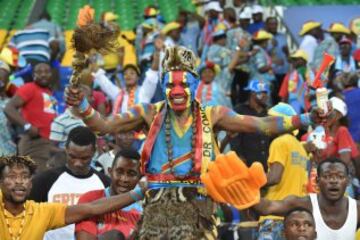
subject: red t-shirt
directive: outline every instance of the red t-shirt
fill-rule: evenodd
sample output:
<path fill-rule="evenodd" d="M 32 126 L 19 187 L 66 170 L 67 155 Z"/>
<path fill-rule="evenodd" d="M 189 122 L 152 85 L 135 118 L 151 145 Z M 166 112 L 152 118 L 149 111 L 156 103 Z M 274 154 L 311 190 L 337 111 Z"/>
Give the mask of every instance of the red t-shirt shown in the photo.
<path fill-rule="evenodd" d="M 288 96 L 288 91 L 289 77 L 290 75 L 291 74 L 287 73 L 284 78 L 279 91 L 278 96 L 282 98 L 287 98 Z"/>
<path fill-rule="evenodd" d="M 33 82 L 30 83 L 27 83 L 19 88 L 16 92 L 17 97 L 18 96 L 25 102 L 21 110 L 23 118 L 29 123 L 39 129 L 39 133 L 41 137 L 49 139 L 50 127 L 53 120 L 56 116 L 55 106 L 57 101 L 52 97 L 52 93 L 50 89 L 41 87 Z"/>
<path fill-rule="evenodd" d="M 121 209 L 115 212 L 110 213 L 92 218 L 76 223 L 75 228 L 75 232 L 84 231 L 94 236 L 97 236 L 111 230 L 116 230 L 120 232 L 124 235 L 126 239 L 130 236 L 131 232 L 136 228 L 137 223 L 140 219 L 142 213 L 137 209 L 131 207 L 137 203 L 131 205 L 124 209 Z M 90 202 L 106 197 L 105 190 L 95 190 L 86 193 L 82 195 L 79 199 L 78 204 L 82 203 L 86 203 Z"/>
<path fill-rule="evenodd" d="M 106 97 L 103 92 L 94 90 L 92 94 L 93 96 L 92 95 L 93 100 L 91 106 L 92 104 L 92 107 L 96 110 L 98 110 L 98 106 L 102 104 L 106 104 Z"/>
<path fill-rule="evenodd" d="M 325 159 L 331 157 L 340 157 L 340 153 L 345 152 L 351 152 L 351 157 L 355 159 L 358 155 L 359 157 L 359 152 L 355 143 L 347 128 L 343 126 L 340 126 L 335 134 L 335 136 L 330 136 L 327 132 L 325 137 L 326 145 L 327 143 L 326 149 L 322 150 L 321 155 L 322 159 Z M 305 134 L 301 137 L 301 141 L 307 141 L 308 135 L 309 134 Z"/>
<path fill-rule="evenodd" d="M 14 96 L 18 88 L 15 84 L 11 83 L 8 83 L 7 87 L 6 88 L 6 94 L 9 98 L 10 97 Z"/>
<path fill-rule="evenodd" d="M 325 150 L 323 152 L 323 156 L 324 158 L 331 157 L 339 157 L 341 152 L 351 152 L 351 156 L 352 158 L 356 158 L 359 154 L 359 152 L 356 145 L 349 132 L 347 128 L 343 126 L 340 126 L 336 132 L 334 137 L 330 136 L 327 136 L 326 139 L 327 146 Z"/>

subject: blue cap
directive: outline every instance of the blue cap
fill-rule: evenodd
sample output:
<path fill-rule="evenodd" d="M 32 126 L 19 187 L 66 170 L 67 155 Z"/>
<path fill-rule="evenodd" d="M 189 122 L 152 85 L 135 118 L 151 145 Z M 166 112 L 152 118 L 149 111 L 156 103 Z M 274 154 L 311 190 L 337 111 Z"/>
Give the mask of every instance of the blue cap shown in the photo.
<path fill-rule="evenodd" d="M 293 116 L 297 115 L 296 111 L 294 110 L 292 106 L 286 103 L 281 102 L 279 103 L 268 110 L 268 115 L 273 116 Z"/>
<path fill-rule="evenodd" d="M 246 88 L 243 89 L 246 90 L 258 93 L 263 92 L 267 92 L 268 95 L 270 93 L 270 89 L 269 84 L 264 82 L 264 81 L 255 80 L 251 80 Z"/>

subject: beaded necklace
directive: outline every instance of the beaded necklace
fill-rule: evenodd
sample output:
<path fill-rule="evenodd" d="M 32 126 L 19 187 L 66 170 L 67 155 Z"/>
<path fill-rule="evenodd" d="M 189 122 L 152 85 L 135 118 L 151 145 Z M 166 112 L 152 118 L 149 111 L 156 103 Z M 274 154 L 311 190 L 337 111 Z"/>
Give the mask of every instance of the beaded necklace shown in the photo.
<path fill-rule="evenodd" d="M 134 106 L 135 104 L 135 92 L 136 88 L 131 88 L 129 91 L 128 108 L 129 106 L 129 108 Z"/>
<path fill-rule="evenodd" d="M 173 144 L 171 140 L 171 122 L 170 115 L 169 111 L 167 111 L 165 119 L 165 139 L 167 147 L 168 163 L 169 161 L 170 170 L 171 174 L 175 175 L 174 169 L 173 154 Z M 196 136 L 197 132 L 196 124 L 197 120 L 197 114 L 196 114 L 198 106 L 197 105 L 195 101 L 193 105 L 192 103 L 192 109 L 193 121 L 191 125 L 192 130 L 192 134 L 191 153 L 192 165 L 191 169 L 189 173 L 185 175 L 177 176 L 177 177 L 181 179 L 185 179 L 191 176 L 195 173 L 193 161 L 194 161 L 195 153 Z"/>
<path fill-rule="evenodd" d="M 16 236 L 11 229 L 12 229 L 8 219 L 8 216 L 7 218 L 5 214 L 5 219 L 7 227 L 11 240 L 20 240 L 21 235 L 23 231 L 25 223 L 26 212 L 25 205 L 24 206 L 24 211 L 22 212 L 20 228 Z M 5 207 L 3 203 L 3 207 L 5 211 Z"/>

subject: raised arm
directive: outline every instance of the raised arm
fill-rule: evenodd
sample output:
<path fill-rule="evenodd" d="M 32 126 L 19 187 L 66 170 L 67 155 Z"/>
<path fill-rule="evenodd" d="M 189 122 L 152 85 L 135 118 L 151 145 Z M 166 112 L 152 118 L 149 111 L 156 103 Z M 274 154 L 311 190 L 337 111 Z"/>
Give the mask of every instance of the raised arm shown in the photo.
<path fill-rule="evenodd" d="M 302 197 L 290 196 L 289 196 L 284 199 L 280 201 L 274 201 L 268 200 L 264 198 L 261 198 L 260 203 L 256 204 L 253 208 L 258 214 L 263 216 L 270 215 L 284 216 L 288 211 L 294 208 L 298 208 L 300 207 L 308 209 L 311 211 L 311 205 L 310 201 L 308 197 L 300 198 Z"/>
<path fill-rule="evenodd" d="M 159 51 L 156 51 L 153 56 L 153 60 L 151 68 L 147 70 L 145 74 L 145 78 L 143 83 L 140 87 L 140 93 L 139 95 L 141 104 L 142 103 L 150 103 L 153 96 L 154 96 L 157 86 L 159 79 L 159 70 L 158 72 L 159 66 Z"/>
<path fill-rule="evenodd" d="M 304 114 L 291 117 L 262 117 L 262 118 L 244 115 L 240 115 L 236 113 L 232 110 L 228 108 L 221 106 L 212 108 L 212 117 L 214 126 L 223 130 L 235 132 L 259 132 L 264 133 L 268 135 L 277 134 L 291 131 L 299 128 L 308 126 L 311 122 L 309 114 Z"/>
<path fill-rule="evenodd" d="M 101 90 L 113 101 L 115 101 L 120 91 L 119 87 L 112 83 L 105 74 L 105 72 L 103 69 L 99 69 L 94 75 L 93 73 L 95 83 L 99 86 L 100 86 Z"/>
<path fill-rule="evenodd" d="M 68 224 L 74 223 L 89 218 L 100 215 L 120 209 L 124 208 L 134 202 L 143 199 L 143 194 L 141 190 L 135 188 L 135 189 L 127 193 L 116 195 L 108 198 L 104 198 L 88 203 L 71 206 L 66 208 L 65 219 L 65 223 Z"/>
<path fill-rule="evenodd" d="M 133 130 L 141 128 L 148 122 L 145 118 L 150 119 L 154 115 L 155 111 L 153 105 L 149 104 L 141 104 L 137 105 L 132 108 L 127 112 L 113 116 L 107 117 L 108 118 L 103 117 L 97 112 L 93 109 L 84 97 L 80 89 L 76 88 L 72 88 L 68 87 L 65 94 L 66 101 L 69 106 L 73 106 L 72 111 L 74 114 L 82 118 L 82 119 L 86 124 L 89 127 L 95 132 L 102 134 L 123 132 L 127 132 Z"/>

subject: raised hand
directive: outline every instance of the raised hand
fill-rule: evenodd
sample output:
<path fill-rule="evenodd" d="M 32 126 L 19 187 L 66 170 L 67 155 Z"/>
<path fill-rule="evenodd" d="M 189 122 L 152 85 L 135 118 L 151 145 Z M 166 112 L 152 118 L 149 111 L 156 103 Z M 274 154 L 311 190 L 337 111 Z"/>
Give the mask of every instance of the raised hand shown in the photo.
<path fill-rule="evenodd" d="M 80 88 L 71 86 L 69 86 L 65 88 L 65 92 L 64 97 L 65 95 L 65 101 L 68 106 L 78 107 L 81 103 L 85 95 L 84 94 L 81 90 Z"/>
<path fill-rule="evenodd" d="M 266 182 L 266 175 L 261 164 L 257 162 L 253 163 L 249 169 L 240 158 L 237 156 L 235 152 L 231 152 L 225 155 L 221 154 L 216 158 L 215 162 L 209 164 L 209 168 L 207 173 L 201 175 L 201 179 L 208 193 L 215 201 L 230 204 L 239 209 L 247 209 L 260 201 L 260 189 Z"/>
<path fill-rule="evenodd" d="M 330 101 L 329 100 L 327 105 L 328 107 L 328 111 L 326 112 L 320 108 L 318 107 L 313 108 L 311 112 L 310 111 L 310 116 L 312 123 L 316 124 L 314 125 L 322 124 L 320 125 L 324 125 L 328 122 L 332 121 L 335 117 L 335 113 L 333 110 L 332 105 Z"/>

